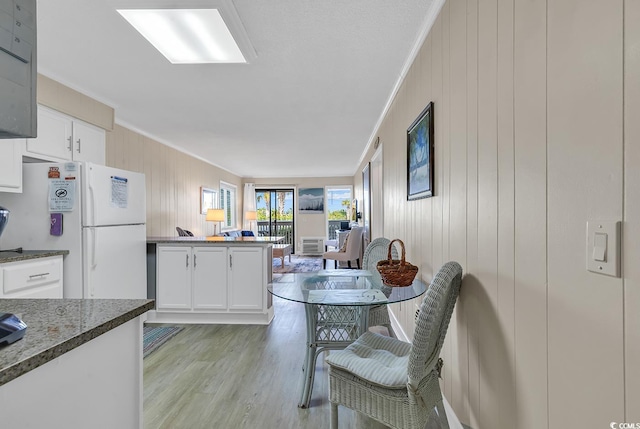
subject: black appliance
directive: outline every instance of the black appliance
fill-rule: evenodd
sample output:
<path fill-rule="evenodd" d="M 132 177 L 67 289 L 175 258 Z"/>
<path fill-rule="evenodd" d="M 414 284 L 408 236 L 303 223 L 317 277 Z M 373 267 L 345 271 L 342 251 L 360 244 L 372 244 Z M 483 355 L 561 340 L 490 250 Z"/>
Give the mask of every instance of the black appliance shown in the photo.
<path fill-rule="evenodd" d="M 0 346 L 11 344 L 24 337 L 27 327 L 26 323 L 15 315 L 10 313 L 0 313 Z"/>

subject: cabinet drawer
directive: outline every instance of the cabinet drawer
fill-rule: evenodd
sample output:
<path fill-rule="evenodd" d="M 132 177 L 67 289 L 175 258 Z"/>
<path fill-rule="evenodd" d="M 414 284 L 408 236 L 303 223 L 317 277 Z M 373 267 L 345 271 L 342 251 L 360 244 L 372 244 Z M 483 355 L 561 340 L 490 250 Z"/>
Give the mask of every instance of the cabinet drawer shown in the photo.
<path fill-rule="evenodd" d="M 49 284 L 61 281 L 61 269 L 62 265 L 61 258 L 48 258 L 40 260 L 33 260 L 11 263 L 2 266 L 3 291 L 5 295 L 20 292 L 28 289 L 45 286 Z"/>

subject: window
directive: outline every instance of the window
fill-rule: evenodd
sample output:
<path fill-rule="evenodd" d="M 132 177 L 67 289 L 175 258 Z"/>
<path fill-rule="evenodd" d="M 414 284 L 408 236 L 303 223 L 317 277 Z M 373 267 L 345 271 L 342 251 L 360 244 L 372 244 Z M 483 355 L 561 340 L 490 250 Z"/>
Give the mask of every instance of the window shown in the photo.
<path fill-rule="evenodd" d="M 237 224 L 236 219 L 236 198 L 237 190 L 236 186 L 225 182 L 220 181 L 220 208 L 224 209 L 225 219 L 222 225 L 222 230 L 235 228 Z"/>
<path fill-rule="evenodd" d="M 329 239 L 336 239 L 336 231 L 342 228 L 345 224 L 348 225 L 352 219 L 352 186 L 326 186 L 327 223 L 328 235 Z"/>

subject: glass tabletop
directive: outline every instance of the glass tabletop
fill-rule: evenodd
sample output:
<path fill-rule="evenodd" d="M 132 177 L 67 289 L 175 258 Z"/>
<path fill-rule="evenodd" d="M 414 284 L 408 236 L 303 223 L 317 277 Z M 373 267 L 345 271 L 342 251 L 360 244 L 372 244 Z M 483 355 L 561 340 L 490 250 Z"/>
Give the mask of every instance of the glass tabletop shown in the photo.
<path fill-rule="evenodd" d="M 346 269 L 342 270 L 324 270 L 315 272 L 286 274 L 274 279 L 268 286 L 268 291 L 273 295 L 284 299 L 308 304 L 341 305 L 347 306 L 389 304 L 409 300 L 421 295 L 426 291 L 427 285 L 418 279 L 414 279 L 412 285 L 404 287 L 391 287 L 383 284 L 375 274 L 366 270 L 359 270 Z"/>

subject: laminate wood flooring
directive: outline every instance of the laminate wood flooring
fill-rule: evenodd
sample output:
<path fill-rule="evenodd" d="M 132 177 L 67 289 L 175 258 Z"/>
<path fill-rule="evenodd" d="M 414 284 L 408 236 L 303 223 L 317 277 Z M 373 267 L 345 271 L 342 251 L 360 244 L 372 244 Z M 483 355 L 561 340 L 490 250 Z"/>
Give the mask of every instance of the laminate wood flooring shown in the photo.
<path fill-rule="evenodd" d="M 321 354 L 318 359 L 310 409 L 297 408 L 301 390 L 302 368 L 306 342 L 304 305 L 274 298 L 275 317 L 270 325 L 183 325 L 185 329 L 144 360 L 144 429 L 198 429 L 202 428 L 231 429 L 253 428 L 268 429 L 292 428 L 305 429 L 330 428 L 330 404 L 328 400 L 328 369 Z M 339 407 L 340 427 L 351 428 L 356 425 L 355 411 Z"/>

